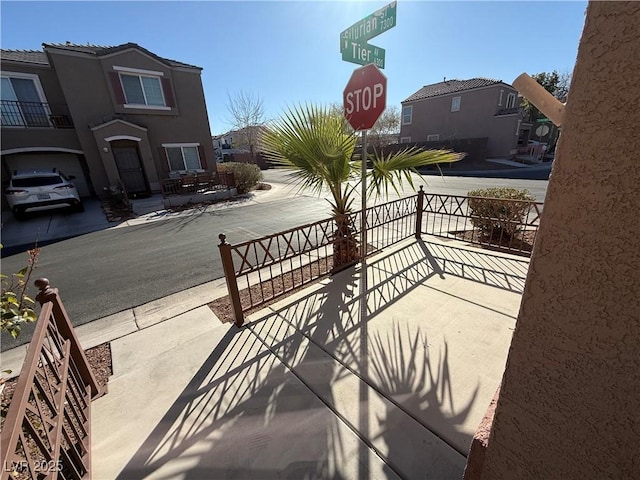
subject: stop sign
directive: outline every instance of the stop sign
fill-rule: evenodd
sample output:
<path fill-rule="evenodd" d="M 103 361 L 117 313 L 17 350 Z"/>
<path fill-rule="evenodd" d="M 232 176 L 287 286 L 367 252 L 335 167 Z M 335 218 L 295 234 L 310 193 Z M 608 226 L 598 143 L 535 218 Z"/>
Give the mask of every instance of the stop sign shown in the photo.
<path fill-rule="evenodd" d="M 356 131 L 370 129 L 375 123 L 386 107 L 386 97 L 387 79 L 378 68 L 373 64 L 369 64 L 355 70 L 347 84 L 343 93 L 343 98 L 344 114 L 349 123 Z"/>

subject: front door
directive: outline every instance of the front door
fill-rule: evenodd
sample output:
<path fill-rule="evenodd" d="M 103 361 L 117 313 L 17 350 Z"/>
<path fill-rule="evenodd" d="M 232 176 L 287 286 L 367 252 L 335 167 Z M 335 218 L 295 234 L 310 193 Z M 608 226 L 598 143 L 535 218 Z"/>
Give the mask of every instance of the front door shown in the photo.
<path fill-rule="evenodd" d="M 125 147 L 113 147 L 112 149 L 118 171 L 127 193 L 132 196 L 143 193 L 148 193 L 148 190 L 144 173 L 138 153 L 137 147 L 133 146 L 127 146 Z"/>

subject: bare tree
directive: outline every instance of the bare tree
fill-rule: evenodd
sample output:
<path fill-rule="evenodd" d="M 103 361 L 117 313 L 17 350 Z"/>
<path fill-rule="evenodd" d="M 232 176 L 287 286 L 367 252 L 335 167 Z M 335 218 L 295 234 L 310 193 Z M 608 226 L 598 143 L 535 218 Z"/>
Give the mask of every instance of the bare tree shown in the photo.
<path fill-rule="evenodd" d="M 400 111 L 398 107 L 393 105 L 385 107 L 386 108 L 369 132 L 369 140 L 371 145 L 377 148 L 388 145 L 398 143 L 398 138 L 400 131 Z"/>
<path fill-rule="evenodd" d="M 263 100 L 256 94 L 249 92 L 241 91 L 233 97 L 228 94 L 228 101 L 227 108 L 231 116 L 230 123 L 233 129 L 237 132 L 234 136 L 240 137 L 234 146 L 247 147 L 253 157 L 255 148 L 259 140 L 262 128 L 266 122 L 264 115 L 264 109 Z"/>

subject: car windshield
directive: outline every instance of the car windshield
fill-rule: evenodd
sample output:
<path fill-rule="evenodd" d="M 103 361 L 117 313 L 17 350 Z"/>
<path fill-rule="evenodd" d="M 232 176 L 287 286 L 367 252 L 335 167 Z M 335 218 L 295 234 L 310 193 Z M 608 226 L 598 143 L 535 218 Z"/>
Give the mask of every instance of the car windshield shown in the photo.
<path fill-rule="evenodd" d="M 14 178 L 12 182 L 13 187 L 35 187 L 53 185 L 63 183 L 63 179 L 59 176 L 55 175 L 56 176 L 47 175 L 49 176 L 39 176 L 19 178 Z"/>

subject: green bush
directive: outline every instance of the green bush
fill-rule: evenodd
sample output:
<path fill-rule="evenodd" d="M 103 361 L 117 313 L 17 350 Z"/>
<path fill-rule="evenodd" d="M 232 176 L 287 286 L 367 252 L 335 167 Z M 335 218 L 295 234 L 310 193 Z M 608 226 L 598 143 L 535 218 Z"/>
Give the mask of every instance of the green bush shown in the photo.
<path fill-rule="evenodd" d="M 528 190 L 500 187 L 475 190 L 468 192 L 469 200 L 469 207 L 472 224 L 487 236 L 512 238 L 519 229 L 524 221 L 529 210 L 530 202 L 536 200 L 530 194 Z"/>
<path fill-rule="evenodd" d="M 259 167 L 254 164 L 231 162 L 220 164 L 218 164 L 218 172 L 232 172 L 234 176 L 235 186 L 239 194 L 244 194 L 255 188 L 259 182 L 263 179 L 263 175 Z"/>
<path fill-rule="evenodd" d="M 27 287 L 33 271 L 38 260 L 40 249 L 36 247 L 32 250 L 28 250 L 28 264 L 18 272 L 11 275 L 0 274 L 1 294 L 1 312 L 0 331 L 9 333 L 13 338 L 17 338 L 21 331 L 22 324 L 37 321 L 37 315 L 34 309 L 35 305 L 35 301 L 26 294 Z M 2 370 L 2 373 L 12 373 L 11 370 Z M 0 385 L 5 382 L 5 378 L 0 378 Z"/>

